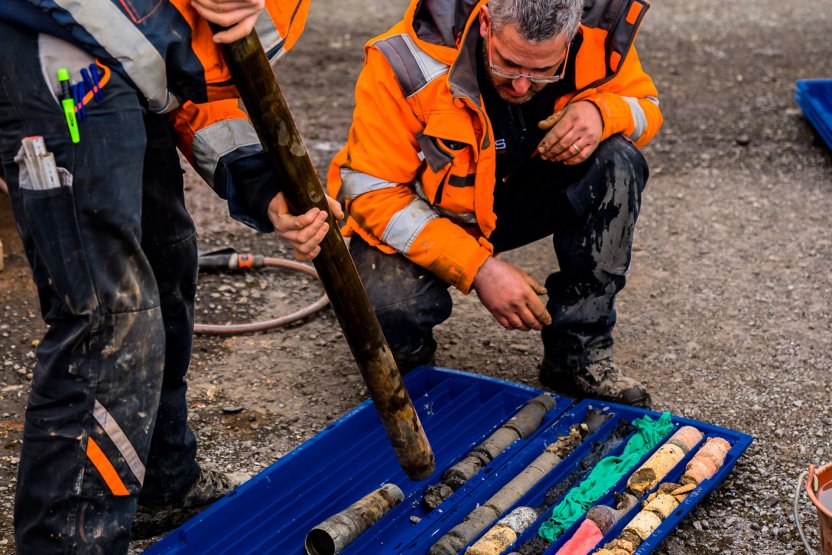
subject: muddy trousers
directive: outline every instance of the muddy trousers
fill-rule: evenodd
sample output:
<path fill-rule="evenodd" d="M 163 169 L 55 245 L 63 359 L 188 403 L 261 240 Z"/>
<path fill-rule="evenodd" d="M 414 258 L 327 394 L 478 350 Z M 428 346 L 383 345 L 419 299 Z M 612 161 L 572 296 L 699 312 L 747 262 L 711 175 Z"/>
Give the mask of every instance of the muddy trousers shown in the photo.
<path fill-rule="evenodd" d="M 85 553 L 127 553 L 131 522 L 140 493 L 146 503 L 162 503 L 185 493 L 198 477 L 195 438 L 187 426 L 184 376 L 190 358 L 197 261 L 194 226 L 184 207 L 182 173 L 165 117 L 146 115 L 134 88 L 113 71 L 103 88 L 104 98 L 86 105 L 86 117 L 79 121 L 80 143 L 72 144 L 64 115 L 45 78 L 54 78 L 54 65 L 66 66 L 77 80 L 79 69 L 92 61 L 69 45 L 47 48 L 43 37 L 0 24 L 0 150 L 15 217 L 36 284 L 47 331 L 37 349 L 34 376 L 26 411 L 14 513 L 16 548 L 20 554 Z M 42 135 L 63 176 L 60 186 L 45 188 L 14 160 L 24 136 Z"/>
<path fill-rule="evenodd" d="M 624 286 L 631 259 L 634 229 L 648 175 L 646 162 L 637 147 L 621 136 L 614 136 L 601 143 L 588 161 L 575 167 L 533 159 L 506 181 L 497 184 L 494 195 L 497 226 L 490 239 L 497 253 L 508 251 L 551 235 L 559 267 L 549 275 L 545 284 L 549 295 L 547 307 L 554 321 L 542 331 L 545 354 L 551 361 L 566 367 L 573 367 L 612 356 L 612 331 L 616 321 L 615 296 Z M 403 371 L 432 361 L 436 346 L 431 329 L 451 316 L 452 302 L 447 283 L 399 254 L 387 255 L 355 236 L 351 240 L 350 250 L 391 349 Z"/>

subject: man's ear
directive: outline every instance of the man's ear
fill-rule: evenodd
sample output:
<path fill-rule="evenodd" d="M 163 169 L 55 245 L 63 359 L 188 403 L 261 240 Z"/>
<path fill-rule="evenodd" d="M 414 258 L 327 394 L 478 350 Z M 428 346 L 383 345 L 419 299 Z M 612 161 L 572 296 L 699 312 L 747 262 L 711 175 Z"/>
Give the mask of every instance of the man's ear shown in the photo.
<path fill-rule="evenodd" d="M 484 39 L 488 33 L 488 27 L 491 22 L 490 13 L 487 5 L 483 5 L 480 10 L 479 15 L 480 34 Z"/>

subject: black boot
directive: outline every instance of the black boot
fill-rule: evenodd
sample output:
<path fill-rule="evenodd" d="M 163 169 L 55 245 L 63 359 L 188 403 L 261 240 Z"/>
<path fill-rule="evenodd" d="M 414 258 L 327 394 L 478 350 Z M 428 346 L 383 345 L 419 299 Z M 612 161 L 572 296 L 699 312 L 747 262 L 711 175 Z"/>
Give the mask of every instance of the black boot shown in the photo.
<path fill-rule="evenodd" d="M 568 396 L 579 398 L 594 398 L 606 401 L 639 407 L 652 408 L 651 396 L 643 385 L 637 381 L 624 375 L 620 368 L 609 358 L 604 359 L 573 368 L 564 367 L 545 357 L 539 368 L 540 372 L 539 376 L 541 384 L 546 388 Z"/>

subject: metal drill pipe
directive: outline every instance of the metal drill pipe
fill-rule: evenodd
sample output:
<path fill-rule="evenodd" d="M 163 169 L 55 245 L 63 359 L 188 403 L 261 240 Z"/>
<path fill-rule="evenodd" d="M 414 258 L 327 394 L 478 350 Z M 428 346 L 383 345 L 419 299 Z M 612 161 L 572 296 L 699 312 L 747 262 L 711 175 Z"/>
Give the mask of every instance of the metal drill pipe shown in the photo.
<path fill-rule="evenodd" d="M 237 88 L 269 161 L 280 183 L 290 209 L 296 215 L 315 207 L 327 212 L 329 229 L 321 245 L 321 251 L 313 262 L 394 449 L 400 464 L 410 479 L 417 480 L 425 479 L 433 473 L 435 466 L 433 453 L 357 271 L 324 196 L 324 191 L 293 120 L 288 107 L 256 34 L 253 30 L 248 36 L 232 43 L 222 45 L 223 53 Z"/>

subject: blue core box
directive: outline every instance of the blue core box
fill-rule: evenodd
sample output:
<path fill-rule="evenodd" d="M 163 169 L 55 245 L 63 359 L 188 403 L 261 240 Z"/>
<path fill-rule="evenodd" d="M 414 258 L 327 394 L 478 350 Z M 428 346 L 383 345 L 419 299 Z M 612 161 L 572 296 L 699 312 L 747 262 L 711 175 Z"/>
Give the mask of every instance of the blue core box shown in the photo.
<path fill-rule="evenodd" d="M 152 546 L 147 554 L 251 554 L 304 555 L 306 534 L 316 526 L 385 484 L 396 484 L 405 498 L 341 551 L 345 554 L 426 554 L 437 541 L 504 486 L 573 425 L 582 422 L 592 408 L 612 416 L 519 499 L 515 506 L 541 507 L 548 492 L 580 467 L 592 445 L 610 435 L 619 423 L 647 416 L 657 420 L 661 413 L 593 400 L 578 401 L 553 395 L 554 407 L 546 413 L 538 429 L 527 438 L 517 440 L 431 511 L 423 507 L 422 499 L 427 487 L 440 482 L 444 471 L 459 461 L 520 410 L 526 402 L 544 392 L 531 387 L 459 371 L 423 366 L 405 376 L 407 387 L 435 455 L 437 471 L 425 481 L 411 481 L 401 469 L 374 406 L 368 400 Z M 659 443 L 659 447 L 679 426 L 692 425 L 705 435 L 701 443 L 718 436 L 731 444 L 723 465 L 712 478 L 702 481 L 636 549 L 634 555 L 650 554 L 684 517 L 724 480 L 752 439 L 746 434 L 683 418 L 671 417 L 674 430 Z M 551 513 L 551 506 L 504 552 L 508 553 L 530 540 Z M 618 537 L 624 527 L 641 509 L 641 502 L 607 532 L 597 548 Z M 594 503 L 616 507 L 615 493 L 625 491 L 630 472 Z M 679 481 L 696 449 L 692 449 L 659 483 Z M 553 555 L 584 520 L 583 516 L 544 552 Z M 614 456 L 622 451 L 626 440 L 610 453 Z M 649 458 L 649 453 L 633 469 Z M 493 522 L 470 544 L 490 528 Z"/>

